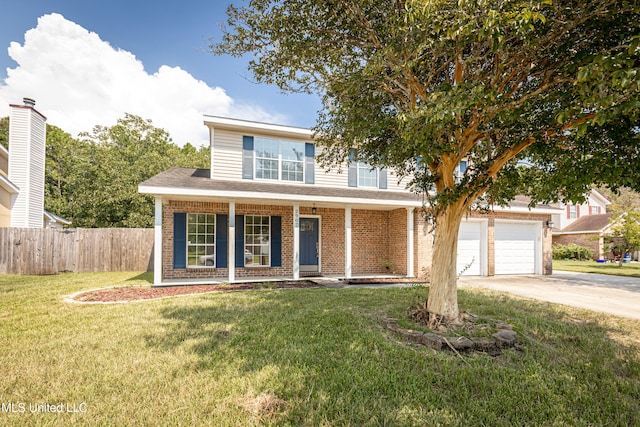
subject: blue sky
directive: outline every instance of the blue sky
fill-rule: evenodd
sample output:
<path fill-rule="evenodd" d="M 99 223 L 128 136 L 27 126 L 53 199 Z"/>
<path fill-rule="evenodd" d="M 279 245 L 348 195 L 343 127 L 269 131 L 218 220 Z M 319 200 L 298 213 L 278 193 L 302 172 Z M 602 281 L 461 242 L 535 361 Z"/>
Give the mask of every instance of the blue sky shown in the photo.
<path fill-rule="evenodd" d="M 111 125 L 126 112 L 137 114 L 168 130 L 179 145 L 189 141 L 196 144 L 204 143 L 205 129 L 202 125 L 202 114 L 220 115 L 306 127 L 312 127 L 321 101 L 315 96 L 281 93 L 275 86 L 259 85 L 252 82 L 246 59 L 236 59 L 229 56 L 216 56 L 206 51 L 210 36 L 219 41 L 221 34 L 219 25 L 225 22 L 227 1 L 158 1 L 20 0 L 4 6 L 0 21 L 0 116 L 7 115 L 8 103 L 19 103 L 24 95 L 37 99 L 36 108 L 49 118 L 49 122 L 73 134 L 91 130 L 94 125 Z M 187 131 L 186 126 L 201 127 L 196 133 Z"/>

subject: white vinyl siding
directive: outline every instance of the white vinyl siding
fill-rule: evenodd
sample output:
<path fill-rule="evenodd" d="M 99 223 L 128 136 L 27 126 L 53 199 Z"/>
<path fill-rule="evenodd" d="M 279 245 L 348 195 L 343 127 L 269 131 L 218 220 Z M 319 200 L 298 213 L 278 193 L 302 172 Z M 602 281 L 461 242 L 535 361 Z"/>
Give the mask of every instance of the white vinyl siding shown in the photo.
<path fill-rule="evenodd" d="M 244 135 L 250 135 L 256 138 L 263 136 L 269 138 L 270 135 L 260 135 L 243 132 L 239 132 L 222 129 L 214 129 L 213 166 L 212 178 L 223 180 L 242 180 L 242 139 Z M 315 170 L 315 182 L 313 185 L 325 187 L 342 188 L 348 188 L 348 177 L 346 165 L 343 165 L 340 173 L 337 166 L 332 168 L 327 173 L 316 161 L 314 166 Z M 388 189 L 384 191 L 406 191 L 405 186 L 408 179 L 405 178 L 399 186 L 397 176 L 389 169 L 387 181 Z M 273 183 L 284 183 L 298 185 L 310 185 L 303 182 L 289 181 L 278 181 L 274 180 Z M 321 147 L 316 146 L 316 158 L 323 152 Z M 267 180 L 262 182 L 271 182 Z M 275 135 L 273 138 L 278 139 Z"/>

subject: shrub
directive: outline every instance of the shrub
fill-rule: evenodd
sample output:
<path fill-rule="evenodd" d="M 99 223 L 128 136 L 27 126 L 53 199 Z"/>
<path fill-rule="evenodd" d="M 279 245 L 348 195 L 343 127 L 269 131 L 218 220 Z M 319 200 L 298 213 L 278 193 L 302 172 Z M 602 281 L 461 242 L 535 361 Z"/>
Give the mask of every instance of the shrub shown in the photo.
<path fill-rule="evenodd" d="M 553 245 L 552 255 L 553 259 L 564 260 L 572 259 L 583 260 L 592 259 L 593 255 L 593 250 L 586 247 L 571 243 L 567 245 Z"/>

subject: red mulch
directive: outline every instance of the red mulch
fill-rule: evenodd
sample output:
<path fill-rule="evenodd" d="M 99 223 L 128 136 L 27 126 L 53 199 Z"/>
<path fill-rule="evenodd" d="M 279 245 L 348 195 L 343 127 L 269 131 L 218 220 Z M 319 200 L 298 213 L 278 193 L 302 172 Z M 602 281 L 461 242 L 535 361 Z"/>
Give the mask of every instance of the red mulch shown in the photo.
<path fill-rule="evenodd" d="M 80 302 L 121 302 L 141 300 L 147 300 L 171 296 L 196 294 L 214 292 L 225 292 L 243 290 L 272 289 L 308 288 L 319 287 L 315 283 L 306 281 L 291 281 L 287 282 L 276 282 L 212 285 L 192 285 L 161 287 L 134 286 L 130 287 L 117 287 L 94 290 L 81 293 L 74 296 L 73 299 Z"/>

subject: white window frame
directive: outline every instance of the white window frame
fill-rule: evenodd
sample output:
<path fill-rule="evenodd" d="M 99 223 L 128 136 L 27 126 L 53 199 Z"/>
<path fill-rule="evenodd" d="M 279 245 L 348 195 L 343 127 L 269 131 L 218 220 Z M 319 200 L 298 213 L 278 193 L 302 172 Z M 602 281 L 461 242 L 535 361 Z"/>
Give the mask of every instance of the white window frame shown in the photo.
<path fill-rule="evenodd" d="M 358 187 L 367 188 L 379 188 L 380 172 L 380 167 L 372 167 L 367 163 L 359 161 L 357 163 L 356 174 L 357 178 L 356 182 Z M 361 169 L 362 170 L 370 173 L 375 171 L 375 181 L 374 185 L 363 185 L 360 174 Z"/>
<path fill-rule="evenodd" d="M 275 181 L 289 183 L 305 183 L 305 177 L 306 167 L 305 162 L 306 150 L 305 142 L 294 140 L 285 140 L 273 138 L 261 137 L 254 137 L 254 179 L 274 182 Z M 270 158 L 258 156 L 258 151 L 256 147 L 258 140 L 277 141 L 278 150 L 277 157 Z M 277 178 L 270 178 L 258 177 L 259 165 L 259 160 L 277 161 Z M 301 160 L 294 160 L 283 158 L 282 151 L 283 143 L 289 143 L 300 144 L 302 151 L 302 156 Z M 283 163 L 295 163 L 301 165 L 301 180 L 295 180 L 283 179 L 284 170 L 283 169 Z"/>
<path fill-rule="evenodd" d="M 216 223 L 217 219 L 215 214 L 207 213 L 187 213 L 187 223 L 186 262 L 187 268 L 216 268 Z M 196 228 L 195 235 L 190 230 L 190 225 L 193 225 L 197 228 L 202 226 L 206 228 L 202 234 Z M 190 254 L 190 248 L 194 248 L 196 264 L 190 264 L 190 260 L 194 258 Z M 200 255 L 198 253 L 198 247 L 204 247 L 204 253 Z M 206 239 L 211 234 L 213 243 L 207 243 Z M 201 223 L 198 216 L 205 216 L 205 222 Z M 205 242 L 198 242 L 198 237 L 203 236 Z M 207 248 L 213 248 L 212 253 L 207 255 Z M 205 257 L 204 264 L 200 264 L 199 258 Z M 212 228 L 212 233 L 210 233 L 206 230 L 210 225 Z M 213 217 L 213 223 L 209 222 L 207 217 Z M 196 241 L 194 243 L 189 239 L 195 237 Z M 207 265 L 207 260 L 211 260 L 211 265 Z M 196 218 L 194 225 L 193 222 L 192 217 Z"/>
<path fill-rule="evenodd" d="M 598 215 L 599 213 L 600 207 L 598 206 L 590 206 L 590 215 Z"/>
<path fill-rule="evenodd" d="M 246 257 L 248 251 L 252 253 L 252 257 L 259 256 L 261 262 L 257 264 L 253 263 L 247 264 L 245 258 L 244 267 L 251 268 L 270 267 L 272 259 L 271 248 L 271 217 L 267 215 L 245 215 L 244 220 L 244 245 L 243 256 Z M 253 243 L 255 242 L 248 243 L 247 235 L 247 228 L 249 225 L 253 227 L 256 224 L 252 220 L 252 224 L 248 224 L 248 218 L 261 218 L 261 224 L 258 224 L 261 228 L 265 226 L 262 222 L 262 218 L 266 218 L 266 228 L 268 226 L 267 238 L 267 242 Z M 264 264 L 262 262 L 262 258 L 266 254 L 255 255 L 254 252 L 249 250 L 250 247 L 258 247 L 263 248 L 266 246 L 267 251 L 268 263 Z M 265 235 L 261 232 L 257 234 L 253 233 L 249 236 L 261 236 Z"/>
<path fill-rule="evenodd" d="M 571 204 L 569 206 L 569 219 L 576 219 L 577 217 L 577 205 Z"/>

